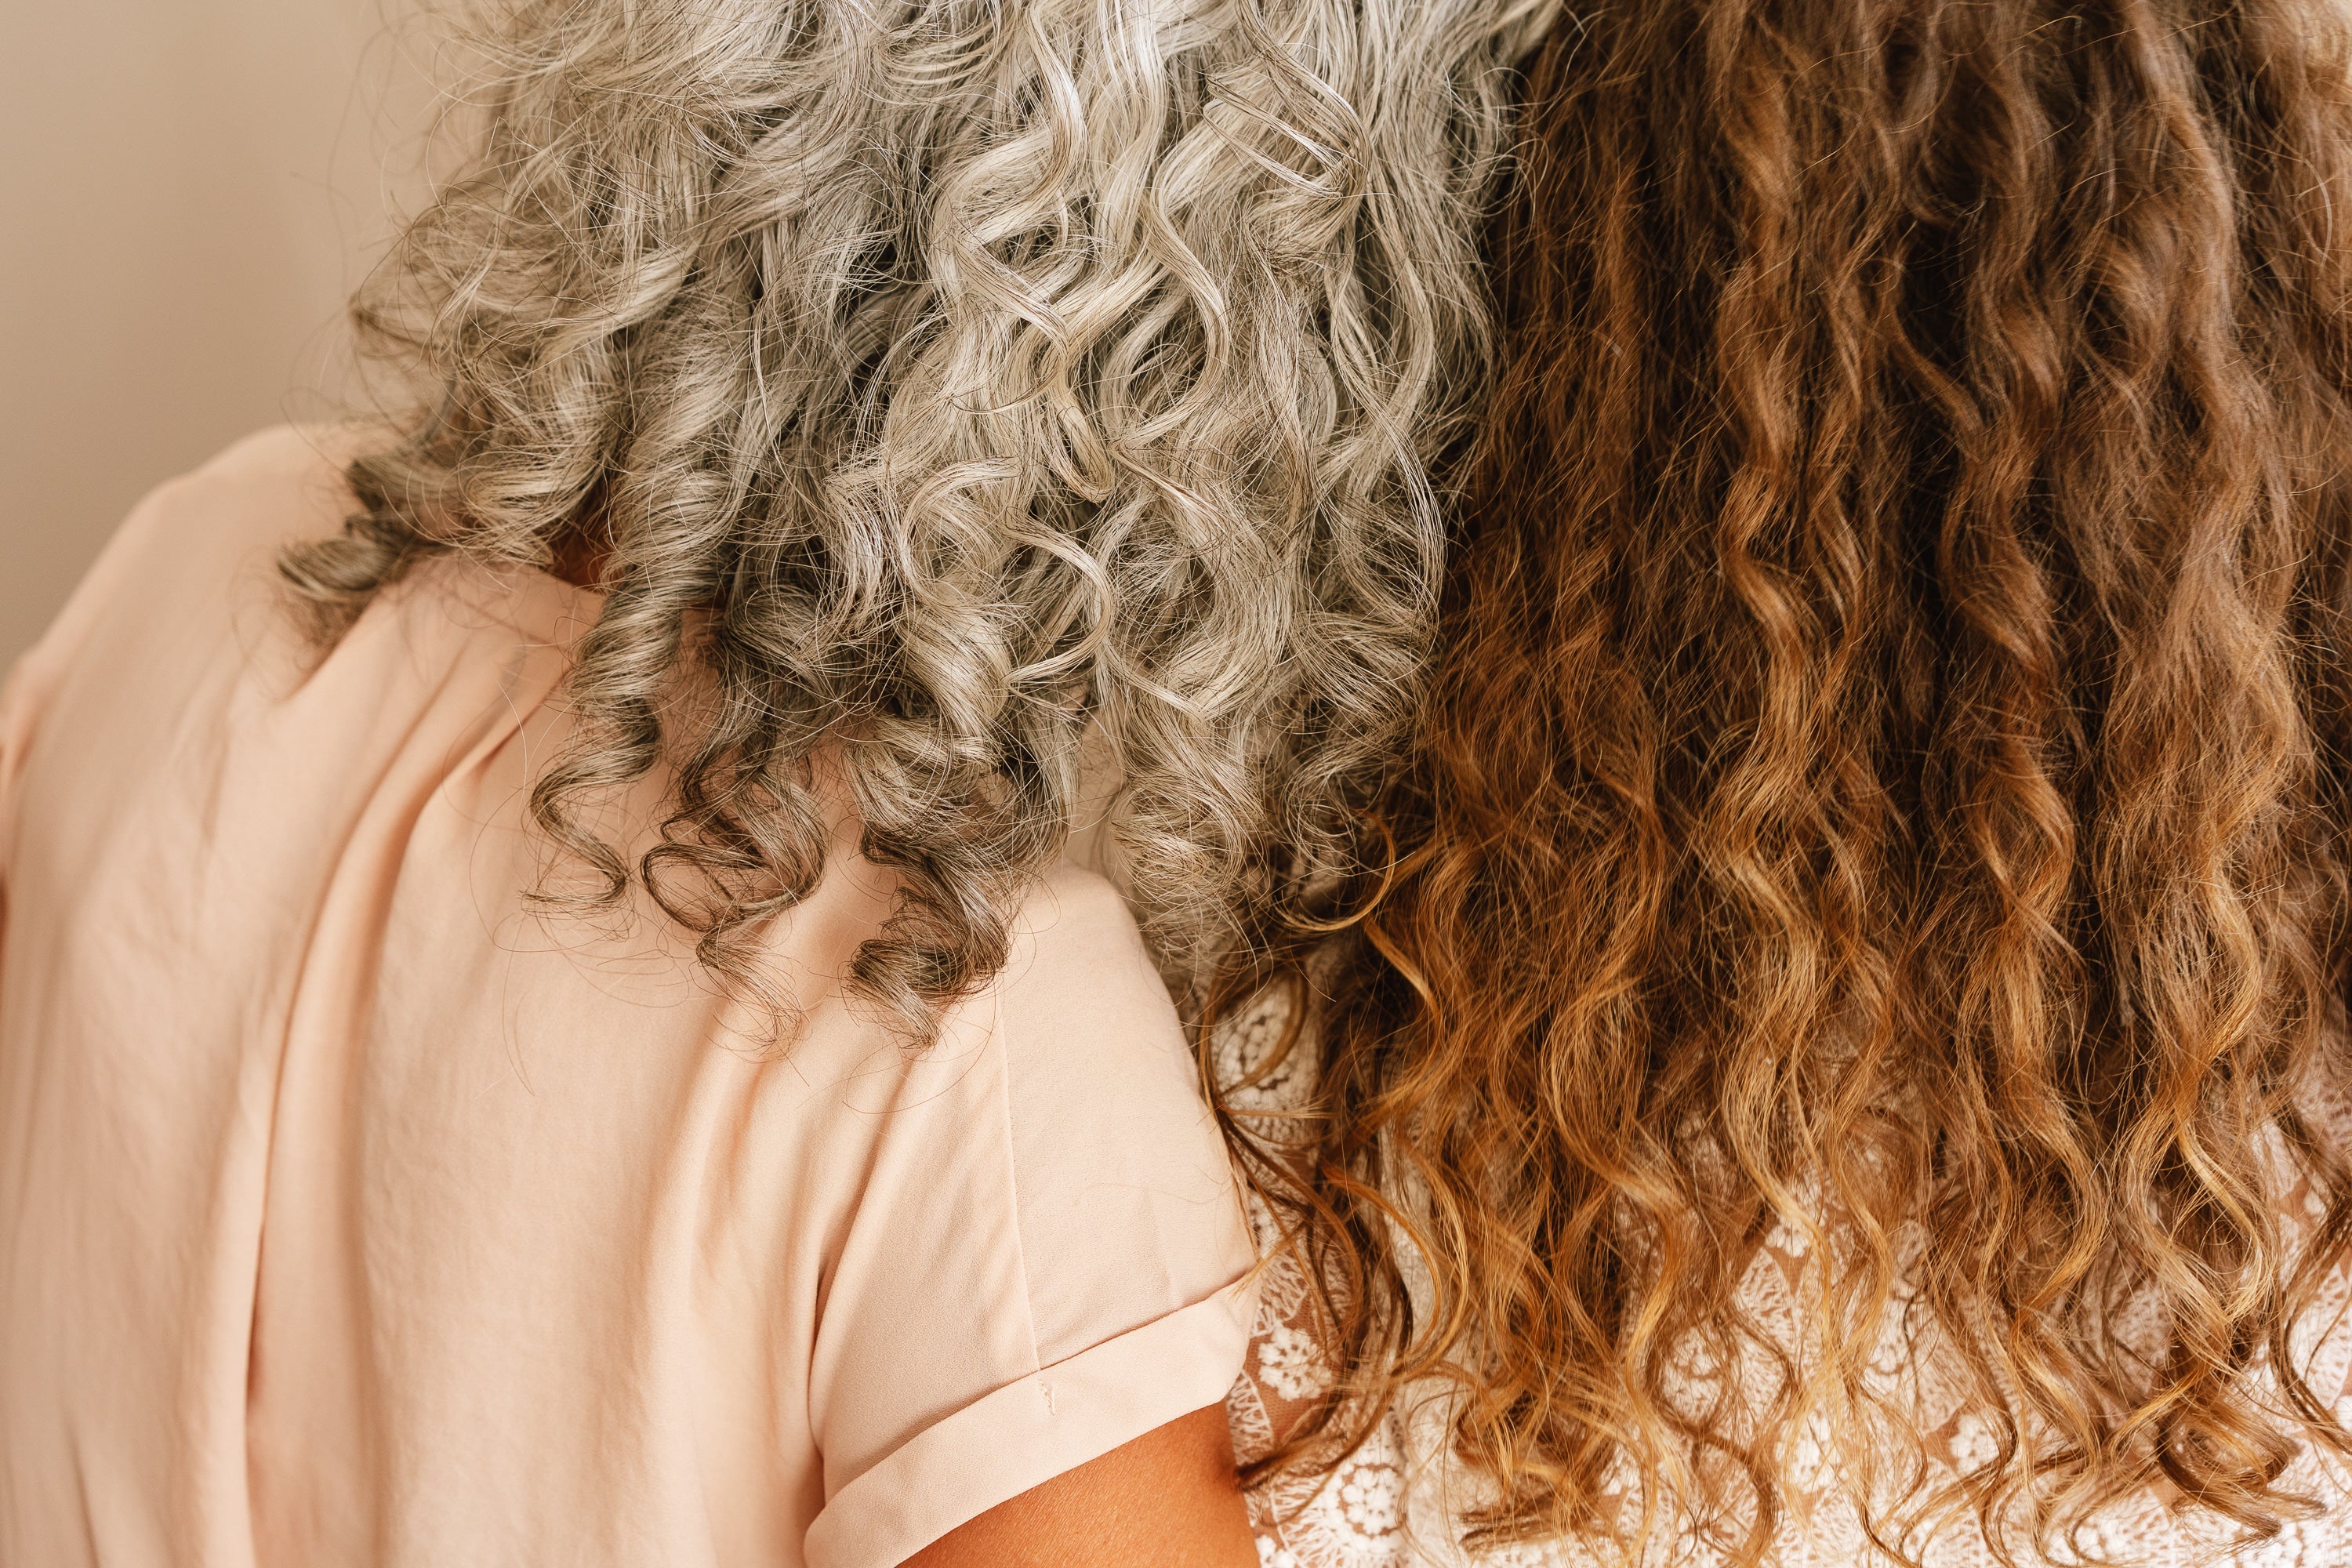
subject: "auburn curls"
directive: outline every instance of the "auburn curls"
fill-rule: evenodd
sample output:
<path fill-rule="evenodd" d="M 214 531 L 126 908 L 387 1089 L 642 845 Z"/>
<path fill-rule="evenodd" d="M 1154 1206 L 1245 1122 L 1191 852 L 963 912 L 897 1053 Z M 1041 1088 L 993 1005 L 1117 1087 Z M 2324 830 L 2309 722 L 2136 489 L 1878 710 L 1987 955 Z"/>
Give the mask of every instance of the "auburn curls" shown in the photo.
<path fill-rule="evenodd" d="M 2268 1534 L 2302 1505 L 2280 1476 L 2300 1443 L 2347 1444 L 2289 1335 L 2352 1243 L 2352 1184 L 2311 1096 L 2347 1080 L 2347 826 L 2352 826 L 2352 61 L 2344 18 L 2321 0 L 1602 0 L 1580 6 L 1529 67 L 1520 163 L 1493 239 L 1505 365 L 1463 484 L 1436 658 L 1411 752 L 1365 803 L 1379 853 L 1349 885 L 1304 879 L 1289 917 L 1228 979 L 1235 1000 L 1286 974 L 1304 998 L 1320 1086 L 1295 1139 L 1230 1118 L 1260 1183 L 1300 1221 L 1328 1286 L 1343 1393 L 1276 1465 L 1332 1454 L 1421 1379 L 1448 1379 L 1452 1456 L 1489 1481 L 1472 1525 L 1494 1538 L 1570 1532 L 1633 1544 L 1643 1519 L 1695 1511 L 1747 1562 L 1769 1552 L 1794 1433 L 1829 1413 L 1887 1541 L 1926 1472 L 1904 1461 L 1900 1414 L 1867 1372 L 1895 1318 L 1946 1345 L 1997 1430 L 1997 1454 L 1957 1484 L 1999 1550 L 2053 1550 L 2095 1509 L 2147 1486 Z M 1780 1344 L 1740 1311 L 1738 1284 L 1770 1236 L 1799 1237 L 1818 1296 L 1804 1345 Z M 1687 1372 L 1737 1362 L 1774 1370 L 1695 1403 Z M 2126 1348 L 2125 1316 L 2157 1326 L 2153 1356 Z M 2315 1194 L 2307 1224 L 2279 1201 L 2288 1182 Z"/>

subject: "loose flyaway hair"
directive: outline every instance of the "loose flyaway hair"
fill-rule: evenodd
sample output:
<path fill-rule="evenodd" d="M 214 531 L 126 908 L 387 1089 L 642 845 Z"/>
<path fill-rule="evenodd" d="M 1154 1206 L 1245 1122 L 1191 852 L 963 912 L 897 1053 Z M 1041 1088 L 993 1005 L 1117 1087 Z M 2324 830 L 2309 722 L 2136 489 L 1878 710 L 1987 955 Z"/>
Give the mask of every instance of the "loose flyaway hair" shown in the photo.
<path fill-rule="evenodd" d="M 814 749 L 836 744 L 869 858 L 898 871 L 903 889 L 886 931 L 857 956 L 854 984 L 922 1038 L 941 1005 L 996 968 L 1017 883 L 1056 854 L 1076 810 L 1082 739 L 1125 773 L 1114 837 L 1149 930 L 1180 975 L 1232 939 L 1231 906 L 1269 832 L 1318 858 L 1345 843 L 1339 789 L 1391 750 L 1426 643 L 1442 533 L 1425 471 L 1486 367 L 1486 294 L 1475 242 L 1503 143 L 1510 62 L 1530 45 L 1546 0 L 530 0 L 505 9 L 481 39 L 493 65 L 484 150 L 415 222 L 355 308 L 365 342 L 415 376 L 419 411 L 348 469 L 361 505 L 342 536 L 289 552 L 283 569 L 331 629 L 425 557 L 451 552 L 533 565 L 594 561 L 604 596 L 569 685 L 579 738 L 535 785 L 536 821 L 597 876 L 588 904 L 617 901 L 640 879 L 721 974 L 744 981 L 760 921 L 800 900 L 821 873 L 826 837 L 808 774 Z M 633 863 L 598 826 L 597 804 L 659 767 L 674 774 L 674 807 L 652 851 Z"/>
<path fill-rule="evenodd" d="M 1277 965 L 1310 1000 L 1321 1083 L 1303 1135 L 1261 1151 L 1256 1175 L 1309 1225 L 1348 1376 L 1302 1453 L 1350 1436 L 1415 1378 L 1451 1378 L 1451 1447 L 1489 1480 L 1484 1531 L 1634 1541 L 1644 1516 L 1696 1515 L 1735 1560 L 1765 1558 L 1801 1432 L 1829 1430 L 1891 1549 L 1923 1517 L 1899 1402 L 1868 1364 L 1889 1342 L 1959 1365 L 1998 1440 L 1957 1485 L 1999 1551 L 2062 1551 L 2093 1510 L 2147 1487 L 2264 1534 L 2305 1507 L 2279 1479 L 2300 1443 L 2346 1447 L 2327 1389 L 2308 1384 L 2293 1329 L 2352 1245 L 2352 1184 L 2308 1098 L 2345 1085 L 2352 755 L 2352 62 L 2342 13 L 2323 0 L 1587 0 L 1532 65 L 1520 162 L 1496 240 L 1503 360 L 1442 602 L 1442 647 L 1409 755 L 1368 810 L 1381 871 L 1325 893 L 1342 936 L 1293 929 Z M 1808 1260 L 1818 1320 L 1794 1347 L 1742 1316 L 1738 1287 L 1775 1230 Z M 1776 1368 L 1746 1392 L 1704 1368 Z M 2299 1182 L 2315 1194 L 2307 1226 L 2279 1199 Z M 1251 997 L 1265 971 L 1242 962 L 1228 994 Z"/>

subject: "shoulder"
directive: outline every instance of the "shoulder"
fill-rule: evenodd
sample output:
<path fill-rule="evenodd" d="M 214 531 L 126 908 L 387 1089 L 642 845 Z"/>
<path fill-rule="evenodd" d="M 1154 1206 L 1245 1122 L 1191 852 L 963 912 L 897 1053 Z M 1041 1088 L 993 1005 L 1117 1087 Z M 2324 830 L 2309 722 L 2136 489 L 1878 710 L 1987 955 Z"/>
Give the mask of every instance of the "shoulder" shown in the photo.
<path fill-rule="evenodd" d="M 19 660 L 0 697 L 0 796 L 25 761 L 34 729 L 72 672 L 101 648 L 115 654 L 94 678 L 119 687 L 126 665 L 165 658 L 185 664 L 233 632 L 233 621 L 282 544 L 335 530 L 351 502 L 340 473 L 344 452 L 357 444 L 354 432 L 334 427 L 280 426 L 243 438 L 198 468 L 155 487 L 132 509 L 40 638 Z"/>
<path fill-rule="evenodd" d="M 352 502 L 341 471 L 362 439 L 354 426 L 287 426 L 269 428 L 241 438 L 194 468 L 156 486 L 133 510 L 123 531 L 159 533 L 153 543 L 279 542 L 335 529 Z"/>
<path fill-rule="evenodd" d="M 354 503 L 341 473 L 361 438 L 352 427 L 325 426 L 283 426 L 258 432 L 235 443 L 197 468 L 157 488 L 134 513 L 127 533 L 145 522 L 152 548 L 165 554 L 240 554 L 334 532 Z"/>
<path fill-rule="evenodd" d="M 235 584 L 257 562 L 266 565 L 278 547 L 300 538 L 323 535 L 338 528 L 352 501 L 340 474 L 345 450 L 356 444 L 352 432 L 334 427 L 280 426 L 243 438 L 198 468 L 157 486 L 138 503 L 108 543 L 26 663 L 29 671 L 67 661 L 100 624 L 123 616 L 148 616 L 160 600 L 192 605 Z"/>
<path fill-rule="evenodd" d="M 289 424 L 260 429 L 236 440 L 183 477 L 180 482 L 278 489 L 291 483 L 337 476 L 357 448 L 362 435 L 357 426 L 329 424 Z"/>
<path fill-rule="evenodd" d="M 1004 998 L 1023 1007 L 1051 1008 L 1074 1003 L 1131 1006 L 1174 1026 L 1173 1005 L 1132 913 L 1118 889 L 1098 873 L 1063 862 L 1037 876 L 1019 906 L 1013 923 L 1013 945 L 997 985 Z"/>
<path fill-rule="evenodd" d="M 1104 877 L 1065 864 L 1045 872 L 1034 883 L 1015 915 L 1013 949 L 992 990 L 1010 1088 L 1016 1099 L 1044 1106 L 1079 1102 L 1103 1109 L 1158 1100 L 1194 1120 L 1203 1116 L 1189 1041 L 1152 956 L 1124 899 Z"/>
<path fill-rule="evenodd" d="M 144 585 L 149 591 L 184 595 L 201 585 L 235 584 L 257 577 L 273 582 L 277 553 L 290 543 L 335 534 L 355 505 L 342 469 L 363 438 L 354 426 L 285 426 L 262 431 L 237 441 L 198 467 L 157 487 L 132 510 L 84 586 L 92 597 Z"/>

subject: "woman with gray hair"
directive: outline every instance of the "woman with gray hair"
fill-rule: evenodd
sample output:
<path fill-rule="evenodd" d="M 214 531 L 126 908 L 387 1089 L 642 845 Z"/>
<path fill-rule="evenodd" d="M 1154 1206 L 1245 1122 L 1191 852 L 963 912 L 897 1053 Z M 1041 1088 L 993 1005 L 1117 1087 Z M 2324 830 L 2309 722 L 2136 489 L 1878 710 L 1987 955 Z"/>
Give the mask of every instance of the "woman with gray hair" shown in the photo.
<path fill-rule="evenodd" d="M 1543 22 L 1544 0 L 528 1 L 490 26 L 487 136 L 359 300 L 358 325 L 419 393 L 388 428 L 259 437 L 150 498 L 8 686 L 0 719 L 0 1561 L 27 1563 L 1245 1563 L 1253 1558 L 1218 1403 L 1243 1363 L 1252 1250 L 1165 985 L 1202 973 L 1275 841 L 1307 868 L 1345 842 L 1341 802 L 1389 750 L 1424 638 L 1441 534 L 1424 473 L 1486 363 L 1473 236 L 1501 144 L 1509 66 Z M 1067 852 L 1073 827 L 1103 826 L 1101 855 L 1143 916 Z"/>

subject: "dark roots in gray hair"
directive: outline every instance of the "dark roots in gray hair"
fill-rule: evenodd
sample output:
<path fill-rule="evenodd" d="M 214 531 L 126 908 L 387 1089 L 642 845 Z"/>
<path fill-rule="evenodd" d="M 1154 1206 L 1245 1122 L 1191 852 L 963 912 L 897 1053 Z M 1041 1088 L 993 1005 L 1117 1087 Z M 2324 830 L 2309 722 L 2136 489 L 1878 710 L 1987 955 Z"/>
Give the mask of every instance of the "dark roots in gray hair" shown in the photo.
<path fill-rule="evenodd" d="M 703 962 L 742 981 L 757 922 L 803 899 L 822 871 L 826 835 L 809 786 L 812 751 L 837 741 L 867 855 L 902 878 L 898 910 L 856 961 L 854 983 L 915 1035 L 1003 961 L 1016 887 L 1060 850 L 1076 808 L 1081 738 L 1097 730 L 1126 779 L 1113 837 L 1147 927 L 1176 975 L 1198 973 L 1271 842 L 1313 865 L 1347 855 L 1346 797 L 1390 753 L 1425 645 L 1442 535 L 1426 474 L 1487 363 L 1487 321 L 1475 239 L 1505 142 L 1511 66 L 1548 17 L 1546 0 L 529 0 L 484 31 L 496 68 L 484 151 L 412 225 L 354 307 L 365 342 L 417 375 L 422 410 L 349 469 L 362 506 L 342 536 L 290 552 L 284 571 L 332 624 L 428 554 L 547 564 L 572 552 L 601 562 L 602 612 L 576 651 L 577 742 L 535 784 L 535 819 L 618 900 L 635 878 L 699 937 Z M 634 865 L 587 821 L 589 804 L 662 766 L 675 770 L 674 805 L 656 847 Z M 685 668 L 708 678 L 689 724 L 665 700 Z"/>

